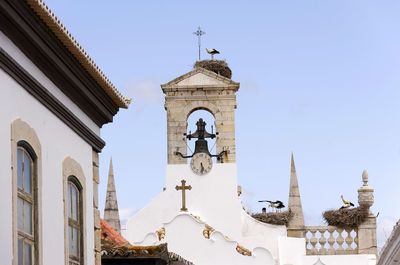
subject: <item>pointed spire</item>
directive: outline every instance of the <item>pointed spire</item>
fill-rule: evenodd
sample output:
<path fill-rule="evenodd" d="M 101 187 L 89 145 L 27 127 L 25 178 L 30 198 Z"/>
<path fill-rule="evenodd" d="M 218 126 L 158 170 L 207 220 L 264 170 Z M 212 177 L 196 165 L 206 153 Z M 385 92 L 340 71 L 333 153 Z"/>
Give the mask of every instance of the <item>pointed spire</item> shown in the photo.
<path fill-rule="evenodd" d="M 302 207 L 301 200 L 298 183 L 297 176 L 294 159 L 293 152 L 291 155 L 291 164 L 290 185 L 289 194 L 288 207 L 292 213 L 292 217 L 288 225 L 288 236 L 295 237 L 300 237 L 300 238 L 304 237 L 305 227 L 304 217 Z"/>
<path fill-rule="evenodd" d="M 110 161 L 107 190 L 106 195 L 106 200 L 104 212 L 104 220 L 108 222 L 118 233 L 121 233 L 119 214 L 117 199 L 115 185 L 113 169 L 112 159 L 111 157 Z"/>

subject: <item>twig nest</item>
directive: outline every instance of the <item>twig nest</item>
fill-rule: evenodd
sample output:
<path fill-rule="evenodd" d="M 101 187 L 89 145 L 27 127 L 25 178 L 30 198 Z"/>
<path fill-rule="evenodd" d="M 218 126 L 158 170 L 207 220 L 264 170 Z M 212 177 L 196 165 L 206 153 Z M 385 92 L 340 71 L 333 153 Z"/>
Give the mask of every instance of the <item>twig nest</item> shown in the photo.
<path fill-rule="evenodd" d="M 266 213 L 261 213 L 253 214 L 252 217 L 259 221 L 270 224 L 279 225 L 283 225 L 287 226 L 293 215 L 290 209 L 288 211 L 280 212 L 275 212 L 277 213 L 272 212 Z"/>
<path fill-rule="evenodd" d="M 202 68 L 208 70 L 225 77 L 231 79 L 232 75 L 232 72 L 228 65 L 225 61 L 221 60 L 200 60 L 202 61 L 197 61 L 194 66 L 194 68 Z"/>
<path fill-rule="evenodd" d="M 331 226 L 335 226 L 343 228 L 353 228 L 357 227 L 365 220 L 369 213 L 369 208 L 360 206 L 356 208 L 333 210 L 328 210 L 323 213 L 323 217 L 326 223 Z"/>

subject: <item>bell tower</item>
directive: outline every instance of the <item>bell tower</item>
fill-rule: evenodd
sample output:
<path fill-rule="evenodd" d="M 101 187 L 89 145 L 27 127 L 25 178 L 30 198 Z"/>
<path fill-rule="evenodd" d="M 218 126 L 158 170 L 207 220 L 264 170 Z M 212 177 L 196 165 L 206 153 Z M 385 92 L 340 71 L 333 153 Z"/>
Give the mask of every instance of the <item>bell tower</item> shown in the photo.
<path fill-rule="evenodd" d="M 236 159 L 235 138 L 235 110 L 237 106 L 236 101 L 236 93 L 239 89 L 240 83 L 235 82 L 228 78 L 209 70 L 202 68 L 195 68 L 195 69 L 161 86 L 165 96 L 165 108 L 167 112 L 167 134 L 168 164 L 183 164 L 187 163 L 187 159 L 177 155 L 177 152 L 187 156 L 187 139 L 186 134 L 188 125 L 187 120 L 190 114 L 197 110 L 205 110 L 211 113 L 215 119 L 215 126 L 217 134 L 216 139 L 216 153 L 227 151 L 223 160 L 226 163 L 235 163 Z"/>

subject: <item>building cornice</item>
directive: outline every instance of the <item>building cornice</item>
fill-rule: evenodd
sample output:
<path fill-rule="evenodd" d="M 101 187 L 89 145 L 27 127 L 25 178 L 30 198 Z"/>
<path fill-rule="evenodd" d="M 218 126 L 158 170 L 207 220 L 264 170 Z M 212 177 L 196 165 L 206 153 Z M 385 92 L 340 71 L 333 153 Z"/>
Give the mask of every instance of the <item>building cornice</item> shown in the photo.
<path fill-rule="evenodd" d="M 0 68 L 4 70 L 9 75 L 29 93 L 56 116 L 68 126 L 92 147 L 96 152 L 100 152 L 105 145 L 105 142 L 96 134 L 92 131 L 77 117 L 60 101 L 44 87 L 18 63 L 0 47 Z"/>
<path fill-rule="evenodd" d="M 116 102 L 116 98 L 111 95 L 111 90 L 107 90 L 101 83 L 95 73 L 88 68 L 76 57 L 79 57 L 77 52 L 73 53 L 71 49 L 79 49 L 79 44 L 75 43 L 68 46 L 66 42 L 61 40 L 61 34 L 56 34 L 57 30 L 55 26 L 50 27 L 50 20 L 46 23 L 45 19 L 40 16 L 38 11 L 33 8 L 35 1 L 30 0 L 29 3 L 24 0 L 5 0 L 0 2 L 0 29 L 48 78 L 88 116 L 92 119 L 94 123 L 100 127 L 103 125 L 112 121 L 113 117 L 118 111 L 120 107 L 128 107 L 120 103 Z M 53 20 L 62 25 L 55 17 L 51 16 Z M 68 33 L 71 39 L 74 38 Z"/>
<path fill-rule="evenodd" d="M 127 108 L 130 102 L 130 99 L 123 96 L 116 88 L 113 84 L 97 65 L 93 60 L 86 52 L 83 48 L 60 21 L 44 2 L 45 1 L 39 0 L 26 0 L 29 5 L 35 12 L 46 24 L 57 37 L 67 48 L 76 58 L 81 64 L 92 76 L 119 107 L 123 108 Z"/>
<path fill-rule="evenodd" d="M 377 265 L 392 265 L 397 264 L 400 260 L 400 220 L 399 220 L 394 227 L 381 252 L 378 260 Z"/>

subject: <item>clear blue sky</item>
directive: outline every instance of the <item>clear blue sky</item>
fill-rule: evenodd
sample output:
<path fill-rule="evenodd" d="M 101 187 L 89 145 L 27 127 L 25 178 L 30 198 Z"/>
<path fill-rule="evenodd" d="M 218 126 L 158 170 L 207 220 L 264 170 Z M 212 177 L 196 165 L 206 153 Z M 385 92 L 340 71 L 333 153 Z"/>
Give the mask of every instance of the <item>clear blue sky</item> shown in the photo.
<path fill-rule="evenodd" d="M 375 190 L 374 213 L 380 212 L 378 233 L 381 246 L 385 235 L 389 235 L 393 224 L 400 216 L 399 192 L 400 186 L 400 2 L 396 0 L 371 1 L 367 0 L 285 1 L 126 1 L 66 1 L 46 0 L 49 6 L 112 81 L 125 95 L 134 98 L 130 108 L 119 112 L 112 124 L 104 126 L 101 133 L 107 144 L 101 155 L 100 206 L 104 205 L 109 158 L 113 157 L 118 199 L 122 220 L 143 207 L 163 189 L 166 161 L 166 115 L 163 105 L 163 95 L 159 86 L 191 70 L 197 56 L 197 39 L 192 33 L 200 25 L 206 33 L 203 37 L 203 47 L 220 49 L 219 59 L 226 59 L 233 72 L 233 79 L 242 85 L 237 95 L 236 128 L 237 162 L 239 181 L 243 188 L 245 204 L 254 211 L 260 210 L 259 199 L 279 199 L 287 203 L 290 171 L 290 152 L 294 152 L 302 200 L 307 224 L 322 224 L 321 213 L 327 209 L 341 207 L 340 194 L 357 203 L 357 190 L 361 185 L 362 170 L 368 169 L 371 185 Z"/>

